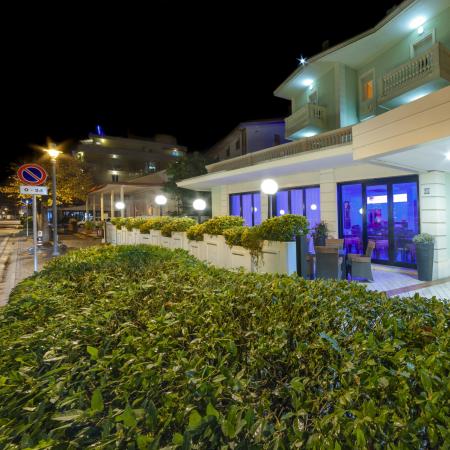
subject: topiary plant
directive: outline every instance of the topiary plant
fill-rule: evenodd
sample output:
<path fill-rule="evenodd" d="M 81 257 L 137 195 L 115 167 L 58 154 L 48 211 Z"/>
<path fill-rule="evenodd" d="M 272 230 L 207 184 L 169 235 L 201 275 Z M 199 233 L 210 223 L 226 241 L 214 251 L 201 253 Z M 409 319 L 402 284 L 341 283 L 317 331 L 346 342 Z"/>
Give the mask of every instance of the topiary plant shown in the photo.
<path fill-rule="evenodd" d="M 204 233 L 212 235 L 219 235 L 223 234 L 224 230 L 234 227 L 239 226 L 243 226 L 244 222 L 244 218 L 237 216 L 216 216 L 202 224 L 205 225 L 205 229 Z"/>
<path fill-rule="evenodd" d="M 309 230 L 309 224 L 306 217 L 300 215 L 286 214 L 286 215 L 270 218 L 263 221 L 259 227 L 259 238 L 265 240 L 286 242 L 293 241 L 298 236 L 307 235 Z"/>
<path fill-rule="evenodd" d="M 161 234 L 167 237 L 171 237 L 172 232 L 184 232 L 188 230 L 188 229 L 196 224 L 195 220 L 191 218 L 186 217 L 184 218 L 175 218 L 164 225 L 161 229 Z"/>
<path fill-rule="evenodd" d="M 150 230 L 161 230 L 163 226 L 174 219 L 168 216 L 157 216 L 159 217 L 154 217 L 147 219 L 144 223 L 139 226 L 140 232 L 144 234 L 149 234 Z"/>
<path fill-rule="evenodd" d="M 431 235 L 427 233 L 422 233 L 415 235 L 413 238 L 413 242 L 416 244 L 433 244 L 434 242 L 434 237 Z"/>
<path fill-rule="evenodd" d="M 203 236 L 205 232 L 204 229 L 204 225 L 206 224 L 198 224 L 191 226 L 187 231 L 187 236 L 189 240 L 196 241 L 203 241 Z"/>

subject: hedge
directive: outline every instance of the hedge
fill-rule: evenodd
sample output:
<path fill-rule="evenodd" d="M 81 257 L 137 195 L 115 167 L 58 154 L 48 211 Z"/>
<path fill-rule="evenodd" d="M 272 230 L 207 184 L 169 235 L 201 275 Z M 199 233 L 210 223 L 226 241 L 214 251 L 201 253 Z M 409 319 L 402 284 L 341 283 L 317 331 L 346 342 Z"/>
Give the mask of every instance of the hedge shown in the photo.
<path fill-rule="evenodd" d="M 387 298 L 384 294 L 366 291 L 364 286 L 342 281 L 309 281 L 294 277 L 231 272 L 207 266 L 180 250 L 173 251 L 148 245 L 84 249 L 53 260 L 43 271 L 17 285 L 7 306 L 0 310 L 0 448 L 67 449 L 96 448 L 163 449 L 341 449 L 367 448 L 372 449 L 449 448 L 449 305 L 435 299 L 413 298 Z"/>

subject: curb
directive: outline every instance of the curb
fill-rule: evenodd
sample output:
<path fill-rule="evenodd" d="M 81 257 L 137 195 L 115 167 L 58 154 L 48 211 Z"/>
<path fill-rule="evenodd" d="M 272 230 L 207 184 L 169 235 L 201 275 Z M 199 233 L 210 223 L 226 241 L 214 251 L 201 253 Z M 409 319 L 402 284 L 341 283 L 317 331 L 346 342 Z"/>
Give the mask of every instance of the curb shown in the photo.
<path fill-rule="evenodd" d="M 3 281 L 5 275 L 9 260 L 11 251 L 8 247 L 8 243 L 10 238 L 8 235 L 7 237 L 5 237 L 0 245 L 0 282 Z"/>

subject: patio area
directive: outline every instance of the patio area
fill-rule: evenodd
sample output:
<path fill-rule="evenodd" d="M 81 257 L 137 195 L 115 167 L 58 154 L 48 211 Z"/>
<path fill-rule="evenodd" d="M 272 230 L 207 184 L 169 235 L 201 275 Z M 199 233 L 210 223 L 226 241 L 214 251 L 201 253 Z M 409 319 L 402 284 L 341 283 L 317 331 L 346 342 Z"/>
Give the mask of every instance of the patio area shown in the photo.
<path fill-rule="evenodd" d="M 374 290 L 385 292 L 389 297 L 396 296 L 405 297 L 412 296 L 417 293 L 424 297 L 430 298 L 434 296 L 440 299 L 446 300 L 450 299 L 450 277 L 438 280 L 426 282 L 417 280 L 417 270 L 374 264 L 372 264 L 372 270 L 374 278 L 374 282 L 361 282 L 366 286 L 367 290 L 373 291 Z"/>

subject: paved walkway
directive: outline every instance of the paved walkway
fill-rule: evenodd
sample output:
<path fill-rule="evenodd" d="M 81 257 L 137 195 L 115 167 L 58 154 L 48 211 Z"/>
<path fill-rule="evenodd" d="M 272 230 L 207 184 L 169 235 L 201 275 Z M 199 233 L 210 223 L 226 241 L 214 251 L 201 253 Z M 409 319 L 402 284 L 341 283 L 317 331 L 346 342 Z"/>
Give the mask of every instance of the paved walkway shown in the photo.
<path fill-rule="evenodd" d="M 6 305 L 11 291 L 19 282 L 33 274 L 34 268 L 33 255 L 30 254 L 28 250 L 33 245 L 31 237 L 21 236 L 9 237 L 8 246 L 8 250 L 10 255 L 9 262 L 2 280 L 0 280 L 0 306 Z M 80 234 L 74 235 L 60 235 L 60 242 L 66 246 L 66 251 L 102 244 L 100 239 L 84 236 Z M 51 245 L 38 252 L 38 271 L 42 268 L 45 263 L 51 259 L 52 248 Z"/>

